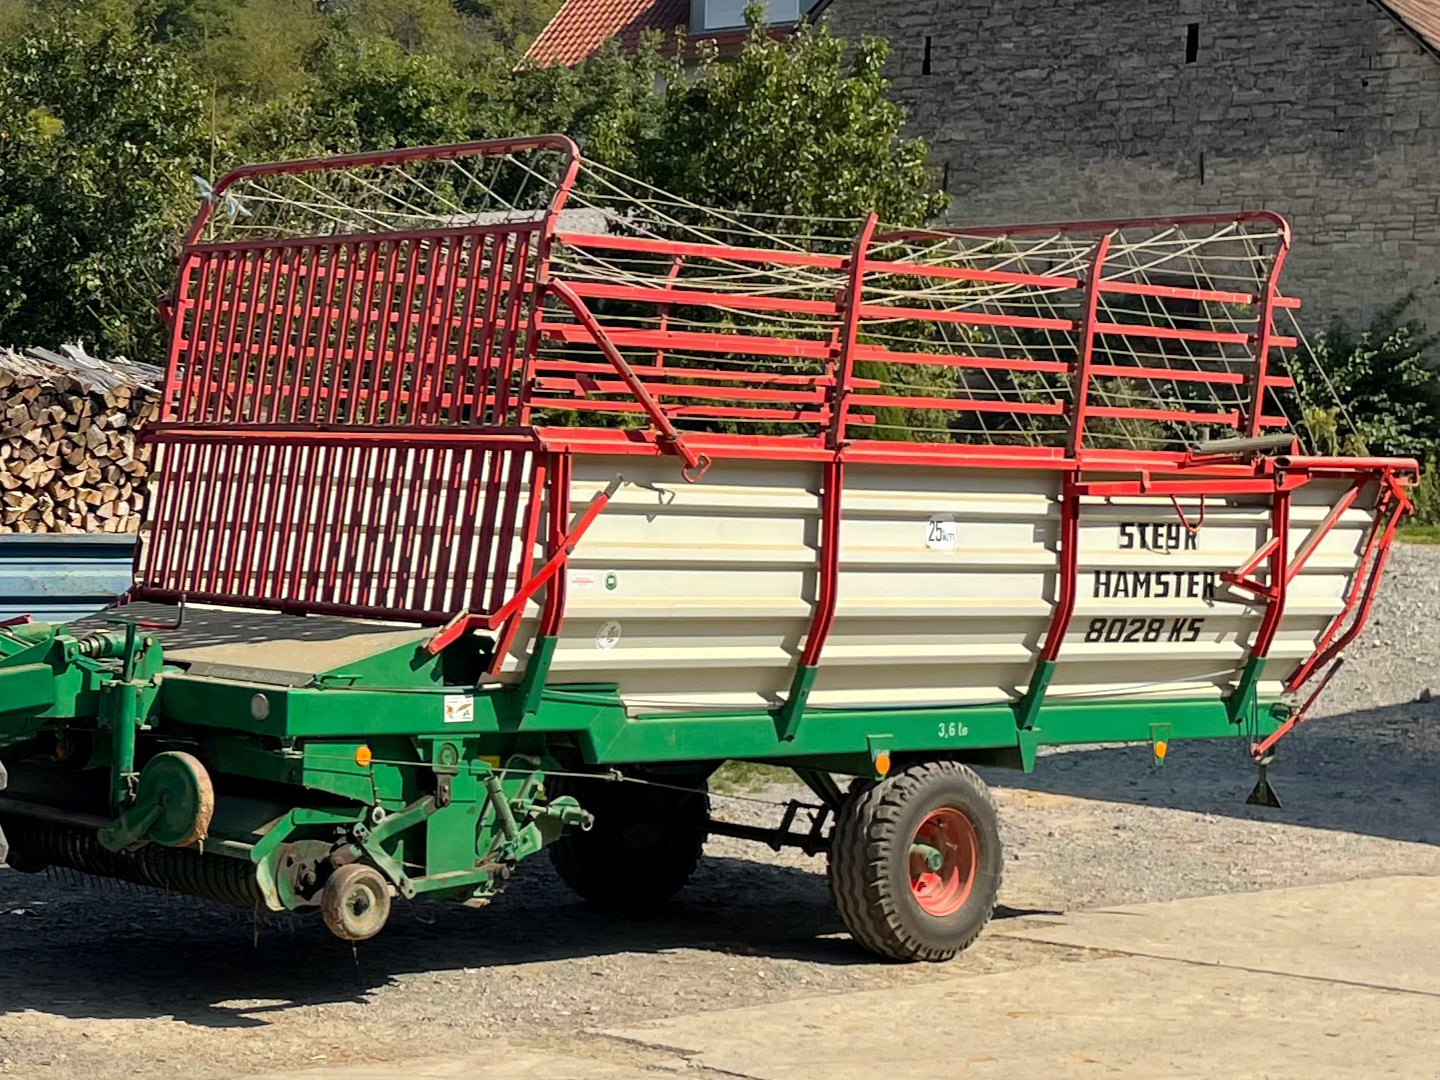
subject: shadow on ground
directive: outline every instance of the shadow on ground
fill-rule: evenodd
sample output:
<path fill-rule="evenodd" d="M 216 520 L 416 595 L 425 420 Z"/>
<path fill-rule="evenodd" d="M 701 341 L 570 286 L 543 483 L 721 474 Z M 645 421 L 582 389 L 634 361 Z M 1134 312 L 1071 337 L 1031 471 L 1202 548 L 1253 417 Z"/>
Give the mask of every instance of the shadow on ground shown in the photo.
<path fill-rule="evenodd" d="M 1258 774 L 1242 740 L 1173 741 L 1165 765 L 1156 766 L 1149 746 L 1112 746 L 1041 755 L 1033 774 L 984 769 L 987 781 L 995 786 L 1110 801 L 1162 806 L 1196 812 L 1349 832 L 1440 846 L 1440 707 L 1440 703 L 1393 705 L 1314 719 L 1279 743 L 1268 777 L 1284 805 L 1281 810 L 1245 805 Z"/>

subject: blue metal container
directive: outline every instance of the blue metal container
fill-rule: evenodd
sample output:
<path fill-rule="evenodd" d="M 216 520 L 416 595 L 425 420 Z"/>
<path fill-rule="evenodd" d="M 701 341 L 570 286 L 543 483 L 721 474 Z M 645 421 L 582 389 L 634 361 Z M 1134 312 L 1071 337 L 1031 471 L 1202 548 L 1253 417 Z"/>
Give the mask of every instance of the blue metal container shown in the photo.
<path fill-rule="evenodd" d="M 133 535 L 91 534 L 0 534 L 0 621 L 28 614 L 36 621 L 68 622 L 91 614 L 107 605 L 131 586 L 133 557 L 137 538 Z"/>

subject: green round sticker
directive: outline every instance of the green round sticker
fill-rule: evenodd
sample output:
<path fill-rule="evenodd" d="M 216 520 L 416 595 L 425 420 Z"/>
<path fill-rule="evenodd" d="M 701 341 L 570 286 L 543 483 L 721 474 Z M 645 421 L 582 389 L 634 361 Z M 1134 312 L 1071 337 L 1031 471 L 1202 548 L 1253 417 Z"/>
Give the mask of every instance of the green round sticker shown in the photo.
<path fill-rule="evenodd" d="M 604 580 L 604 585 L 607 591 L 613 591 L 618 588 L 618 575 L 613 571 L 606 574 Z"/>

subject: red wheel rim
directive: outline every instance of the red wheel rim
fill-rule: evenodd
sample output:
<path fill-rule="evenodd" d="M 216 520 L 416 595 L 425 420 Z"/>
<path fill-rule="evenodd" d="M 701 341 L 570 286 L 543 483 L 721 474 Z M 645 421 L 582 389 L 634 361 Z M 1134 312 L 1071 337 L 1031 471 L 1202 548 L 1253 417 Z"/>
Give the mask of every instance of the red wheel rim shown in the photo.
<path fill-rule="evenodd" d="M 940 917 L 952 915 L 964 905 L 972 890 L 978 861 L 978 844 L 974 826 L 960 810 L 949 807 L 941 807 L 931 812 L 920 824 L 911 843 L 909 869 L 912 892 L 920 908 L 929 915 Z M 935 867 L 932 852 L 939 852 L 939 866 Z"/>

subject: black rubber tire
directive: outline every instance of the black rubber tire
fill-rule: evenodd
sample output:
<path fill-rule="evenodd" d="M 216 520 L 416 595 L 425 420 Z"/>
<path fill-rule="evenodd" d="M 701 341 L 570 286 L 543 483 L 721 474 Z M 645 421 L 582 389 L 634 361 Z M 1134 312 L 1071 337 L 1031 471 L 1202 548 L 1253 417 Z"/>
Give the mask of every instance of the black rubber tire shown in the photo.
<path fill-rule="evenodd" d="M 986 785 L 972 770 L 959 762 L 941 759 L 911 765 L 870 786 L 855 785 L 839 812 L 829 851 L 829 884 L 838 912 L 857 943 L 884 958 L 903 961 L 945 961 L 973 943 L 991 918 L 1002 878 L 1003 858 L 997 809 Z M 910 885 L 910 846 L 922 821 L 942 806 L 961 811 L 974 829 L 977 849 L 975 877 L 969 895 L 957 911 L 941 918 L 928 913 L 918 903 Z"/>
<path fill-rule="evenodd" d="M 632 915 L 647 915 L 659 909 L 687 884 L 699 861 L 708 830 L 709 802 L 704 778 L 665 778 L 663 783 L 700 790 L 682 791 L 630 782 L 557 778 L 545 782 L 552 794 L 572 795 L 595 819 L 591 831 L 571 830 L 548 848 L 551 860 L 562 879 L 582 898 L 599 907 Z"/>

